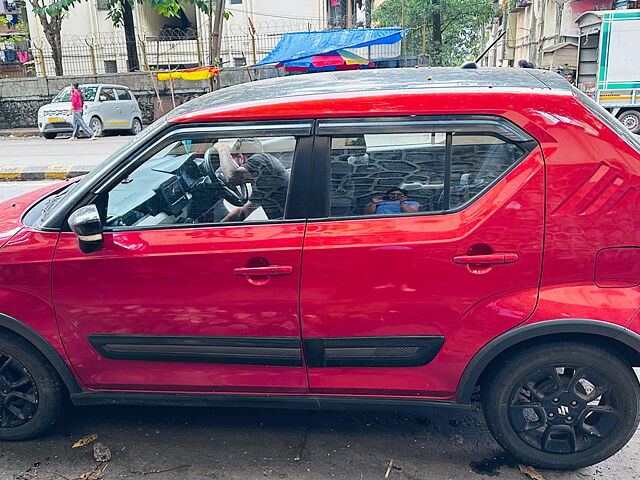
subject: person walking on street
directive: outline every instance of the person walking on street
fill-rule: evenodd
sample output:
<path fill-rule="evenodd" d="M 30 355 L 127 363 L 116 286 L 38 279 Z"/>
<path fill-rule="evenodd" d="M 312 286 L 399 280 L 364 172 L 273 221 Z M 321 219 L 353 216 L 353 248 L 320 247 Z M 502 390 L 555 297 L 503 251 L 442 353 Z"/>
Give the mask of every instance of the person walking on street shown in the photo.
<path fill-rule="evenodd" d="M 73 129 L 70 140 L 77 140 L 79 131 L 80 128 L 90 136 L 90 140 L 95 140 L 97 133 L 93 131 L 89 125 L 87 125 L 83 118 L 83 102 L 78 83 L 72 83 L 71 88 L 72 92 L 71 97 L 71 106 L 68 113 L 73 115 L 72 119 Z"/>

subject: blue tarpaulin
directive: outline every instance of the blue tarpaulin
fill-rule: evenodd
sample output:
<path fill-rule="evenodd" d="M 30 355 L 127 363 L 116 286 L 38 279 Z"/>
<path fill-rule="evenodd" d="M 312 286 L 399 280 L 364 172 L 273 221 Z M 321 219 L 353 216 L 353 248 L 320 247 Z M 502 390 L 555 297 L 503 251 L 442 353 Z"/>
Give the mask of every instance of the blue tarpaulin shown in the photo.
<path fill-rule="evenodd" d="M 328 31 L 284 33 L 280 41 L 269 55 L 255 65 L 260 65 L 284 62 L 326 53 L 341 49 L 363 47 L 384 44 L 392 44 L 401 40 L 404 35 L 401 28 L 372 28 L 368 29 L 348 29 Z"/>

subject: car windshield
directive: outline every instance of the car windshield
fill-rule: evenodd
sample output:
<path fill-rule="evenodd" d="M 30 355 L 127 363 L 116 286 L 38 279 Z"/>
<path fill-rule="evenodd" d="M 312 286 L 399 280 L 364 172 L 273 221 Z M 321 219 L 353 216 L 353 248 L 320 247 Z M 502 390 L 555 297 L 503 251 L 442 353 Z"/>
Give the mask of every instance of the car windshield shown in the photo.
<path fill-rule="evenodd" d="M 587 95 L 574 87 L 574 93 L 583 105 L 588 109 L 599 119 L 615 132 L 637 151 L 640 152 L 640 138 L 628 129 L 617 119 L 610 113 L 595 101 Z"/>
<path fill-rule="evenodd" d="M 97 86 L 80 86 L 79 89 L 83 99 L 83 101 L 87 102 L 94 101 L 98 88 Z M 66 87 L 59 92 L 53 100 L 53 102 L 66 102 L 70 101 L 71 95 L 71 87 Z"/>

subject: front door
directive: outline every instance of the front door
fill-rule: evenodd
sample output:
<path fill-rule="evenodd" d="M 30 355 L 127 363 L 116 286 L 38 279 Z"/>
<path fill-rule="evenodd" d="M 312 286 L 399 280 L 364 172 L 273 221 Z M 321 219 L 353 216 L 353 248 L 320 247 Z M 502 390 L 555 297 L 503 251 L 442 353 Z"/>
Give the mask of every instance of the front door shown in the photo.
<path fill-rule="evenodd" d="M 151 150 L 142 163 L 115 179 L 117 183 L 91 201 L 103 212 L 105 228 L 104 247 L 91 254 L 83 254 L 73 233 L 61 233 L 53 264 L 53 297 L 64 347 L 82 382 L 93 389 L 212 392 L 305 391 L 308 386 L 301 353 L 298 297 L 304 220 L 284 204 L 294 180 L 289 181 L 294 152 L 309 139 L 271 133 L 257 138 L 255 132 L 221 133 L 201 128 L 190 138 L 184 129 Z M 225 184 L 219 165 L 224 146 L 254 174 L 241 189 Z M 251 201 L 252 213 L 243 220 L 229 221 L 228 212 Z"/>
<path fill-rule="evenodd" d="M 330 185 L 316 190 L 325 201 L 324 217 L 309 221 L 304 243 L 301 294 L 302 330 L 311 391 L 325 393 L 388 394 L 453 398 L 459 377 L 472 355 L 489 340 L 525 320 L 535 307 L 541 270 L 544 202 L 544 165 L 539 147 L 529 136 L 504 120 L 459 117 L 388 120 L 320 121 L 318 145 L 324 145 L 327 154 L 315 165 L 317 175 Z"/>

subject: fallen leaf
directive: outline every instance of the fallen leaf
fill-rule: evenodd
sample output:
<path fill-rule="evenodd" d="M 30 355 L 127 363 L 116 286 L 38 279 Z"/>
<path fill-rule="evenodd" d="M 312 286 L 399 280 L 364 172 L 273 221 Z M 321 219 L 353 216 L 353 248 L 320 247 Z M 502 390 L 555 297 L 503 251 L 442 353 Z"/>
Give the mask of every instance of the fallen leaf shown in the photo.
<path fill-rule="evenodd" d="M 107 465 L 105 463 L 102 467 L 98 465 L 92 470 L 83 474 L 79 478 L 79 480 L 101 480 L 104 476 Z"/>
<path fill-rule="evenodd" d="M 518 467 L 521 473 L 525 475 L 534 480 L 546 480 L 544 476 L 537 471 L 534 467 L 522 465 L 523 464 L 519 464 Z"/>
<path fill-rule="evenodd" d="M 93 450 L 94 457 L 97 462 L 107 462 L 111 460 L 112 456 L 110 449 L 104 444 L 100 442 L 96 442 L 94 445 Z"/>
<path fill-rule="evenodd" d="M 84 437 L 77 441 L 73 444 L 72 448 L 75 448 L 82 447 L 94 441 L 98 438 L 98 434 L 94 434 Z"/>

